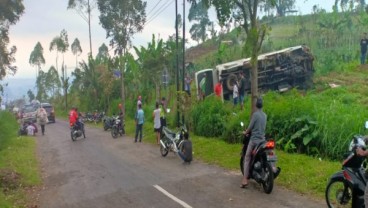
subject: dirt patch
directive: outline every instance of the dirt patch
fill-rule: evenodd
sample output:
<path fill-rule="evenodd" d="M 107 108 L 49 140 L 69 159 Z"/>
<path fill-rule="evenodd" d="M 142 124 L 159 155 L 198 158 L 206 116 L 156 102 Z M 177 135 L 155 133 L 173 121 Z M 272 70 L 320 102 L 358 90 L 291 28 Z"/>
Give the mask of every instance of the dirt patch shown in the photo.
<path fill-rule="evenodd" d="M 20 174 L 19 174 L 12 170 L 8 169 L 0 169 L 0 187 L 5 194 L 9 192 L 10 191 L 17 189 L 20 185 L 21 184 L 20 181 L 21 177 Z"/>

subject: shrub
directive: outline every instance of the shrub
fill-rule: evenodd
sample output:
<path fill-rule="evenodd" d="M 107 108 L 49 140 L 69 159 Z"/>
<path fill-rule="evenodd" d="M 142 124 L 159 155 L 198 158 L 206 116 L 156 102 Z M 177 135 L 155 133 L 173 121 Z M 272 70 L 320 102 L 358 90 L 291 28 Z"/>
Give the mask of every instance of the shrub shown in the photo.
<path fill-rule="evenodd" d="M 230 110 L 224 105 L 221 100 L 213 96 L 208 96 L 204 101 L 199 103 L 193 108 L 191 113 L 192 117 L 193 130 L 195 134 L 201 136 L 214 137 L 221 136 L 225 128 L 227 116 L 230 114 Z"/>

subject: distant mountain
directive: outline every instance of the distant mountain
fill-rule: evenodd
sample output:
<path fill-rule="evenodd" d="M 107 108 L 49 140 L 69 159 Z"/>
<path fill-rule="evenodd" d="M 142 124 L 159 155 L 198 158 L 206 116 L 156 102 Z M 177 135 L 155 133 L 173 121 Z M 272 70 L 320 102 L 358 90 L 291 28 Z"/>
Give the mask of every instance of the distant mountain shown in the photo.
<path fill-rule="evenodd" d="M 35 79 L 27 78 L 6 78 L 6 79 L 0 82 L 3 86 L 4 87 L 4 91 L 2 97 L 10 101 L 11 100 L 22 98 L 24 96 L 28 99 L 27 92 L 30 88 L 32 90 L 34 94 L 36 94 L 35 83 Z"/>

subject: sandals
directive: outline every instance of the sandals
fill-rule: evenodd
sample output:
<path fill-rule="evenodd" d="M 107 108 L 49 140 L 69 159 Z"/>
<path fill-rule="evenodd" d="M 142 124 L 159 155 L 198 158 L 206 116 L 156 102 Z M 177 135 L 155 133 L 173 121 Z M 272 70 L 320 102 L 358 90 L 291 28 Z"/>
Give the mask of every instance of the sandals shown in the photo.
<path fill-rule="evenodd" d="M 248 186 L 248 182 L 247 184 L 242 184 L 241 183 L 240 188 L 246 188 Z"/>

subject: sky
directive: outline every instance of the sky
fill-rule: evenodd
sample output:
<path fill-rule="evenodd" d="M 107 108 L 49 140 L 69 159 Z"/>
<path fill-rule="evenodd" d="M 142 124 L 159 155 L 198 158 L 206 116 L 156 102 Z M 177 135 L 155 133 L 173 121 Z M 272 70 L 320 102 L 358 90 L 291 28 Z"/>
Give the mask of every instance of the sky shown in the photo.
<path fill-rule="evenodd" d="M 15 26 L 11 26 L 9 34 L 10 38 L 10 42 L 9 46 L 15 45 L 17 47 L 16 60 L 15 64 L 18 68 L 17 72 L 14 76 L 10 75 L 6 78 L 36 78 L 36 68 L 29 65 L 29 57 L 38 41 L 40 42 L 44 50 L 45 65 L 41 67 L 43 71 L 47 71 L 51 66 L 56 64 L 56 51 L 49 51 L 49 47 L 50 43 L 54 37 L 59 36 L 61 31 L 65 29 L 68 34 L 69 46 L 73 42 L 75 38 L 79 38 L 83 52 L 78 58 L 78 60 L 87 60 L 87 55 L 89 51 L 88 25 L 82 17 L 73 9 L 67 11 L 67 4 L 68 0 L 24 0 L 25 12 Z M 174 22 L 175 24 L 175 0 L 147 0 L 147 23 L 144 28 L 143 32 L 134 35 L 133 40 L 133 45 L 146 47 L 148 42 L 150 42 L 153 34 L 166 40 L 168 36 L 175 33 Z M 104 43 L 108 46 L 109 41 L 106 37 L 106 33 L 99 23 L 98 10 L 96 5 L 92 15 L 92 39 L 93 55 L 96 55 L 99 47 Z M 296 5 L 295 9 L 301 14 L 311 13 L 313 5 L 318 5 L 328 11 L 331 10 L 334 0 L 296 0 Z M 68 70 L 68 75 L 76 66 L 76 58 L 69 49 L 64 56 L 64 60 Z M 190 39 L 189 29 L 191 24 L 187 21 L 186 24 L 186 37 Z M 183 7 L 183 1 L 179 1 L 178 6 L 179 13 L 182 13 Z M 210 13 L 211 20 L 217 22 L 213 9 Z M 186 4 L 186 15 L 190 6 L 185 0 Z M 194 41 L 190 40 L 190 45 L 195 45 Z M 59 67 L 60 69 L 61 57 L 59 54 Z"/>

